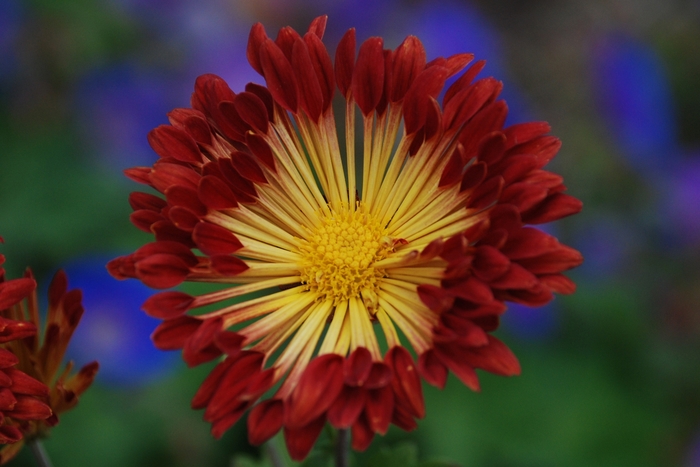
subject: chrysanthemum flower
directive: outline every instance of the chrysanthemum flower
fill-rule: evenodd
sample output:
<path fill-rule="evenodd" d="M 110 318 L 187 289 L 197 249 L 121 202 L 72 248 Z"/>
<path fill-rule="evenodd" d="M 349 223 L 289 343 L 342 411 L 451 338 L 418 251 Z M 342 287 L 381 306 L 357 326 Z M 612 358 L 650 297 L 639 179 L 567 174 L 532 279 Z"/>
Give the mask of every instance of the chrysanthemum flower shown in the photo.
<path fill-rule="evenodd" d="M 545 122 L 503 127 L 508 107 L 498 97 L 502 84 L 491 77 L 474 81 L 485 62 L 475 62 L 439 97 L 447 79 L 461 72 L 473 58 L 469 53 L 428 61 L 420 40 L 410 36 L 395 50 L 384 50 L 382 38 L 369 38 L 356 50 L 354 29 L 347 32 L 338 45 L 334 63 L 322 42 L 326 17 L 315 19 L 304 37 L 286 26 L 273 41 L 258 23 L 251 30 L 247 53 L 250 63 L 265 79 L 267 87 L 251 83 L 237 95 L 217 76 L 205 75 L 197 79 L 190 109 L 176 109 L 169 114 L 170 124 L 153 129 L 148 138 L 159 159 L 152 167 L 128 169 L 127 176 L 164 194 L 131 193 L 132 223 L 155 236 L 155 241 L 109 263 L 110 272 L 117 278 L 134 277 L 155 288 L 172 288 L 186 281 L 217 283 L 226 287 L 196 297 L 176 290 L 158 293 L 144 303 L 144 311 L 165 321 L 152 334 L 156 347 L 181 350 L 189 366 L 221 358 L 193 399 L 218 438 L 248 410 L 249 440 L 257 445 L 283 429 L 291 457 L 304 459 L 326 421 L 336 428 L 352 428 L 353 448 L 362 450 L 392 423 L 411 430 L 425 413 L 420 379 L 442 388 L 450 370 L 471 389 L 479 390 L 476 368 L 504 375 L 518 374 L 520 365 L 507 347 L 492 335 L 508 300 L 535 306 L 550 302 L 553 292 L 572 293 L 575 285 L 560 273 L 581 263 L 580 254 L 538 229 L 525 225 L 545 223 L 579 211 L 581 202 L 563 193 L 562 177 L 542 169 L 561 147 Z M 345 102 L 343 132 L 338 135 L 332 103 L 336 86 Z"/>
<path fill-rule="evenodd" d="M 19 416 L 13 412 L 5 413 L 10 427 L 21 435 L 19 439 L 28 439 L 45 436 L 51 428 L 59 422 L 58 415 L 71 409 L 78 403 L 79 396 L 91 385 L 98 369 L 98 362 L 88 363 L 76 373 L 71 375 L 74 362 L 70 362 L 61 370 L 62 362 L 71 337 L 78 324 L 83 313 L 80 290 L 67 290 L 67 278 L 60 270 L 54 277 L 49 287 L 49 305 L 43 337 L 39 338 L 36 334 L 36 330 L 42 327 L 39 316 L 37 295 L 34 287 L 26 294 L 8 307 L 0 306 L 0 320 L 6 319 L 21 323 L 34 331 L 23 338 L 9 341 L 2 341 L 0 351 L 15 356 L 15 366 L 12 371 L 22 374 L 25 379 L 33 382 L 36 396 L 44 396 L 42 406 L 45 411 L 42 417 L 27 418 Z M 5 463 L 14 457 L 25 444 L 21 441 L 5 447 L 0 452 L 0 463 Z M 15 280 L 35 284 L 31 271 L 27 270 L 24 278 Z"/>
<path fill-rule="evenodd" d="M 28 278 L 5 280 L 5 272 L 2 266 L 5 260 L 4 256 L 0 254 L 0 444 L 18 443 L 23 437 L 22 424 L 39 423 L 53 414 L 47 403 L 49 391 L 47 386 L 18 368 L 19 359 L 17 354 L 12 351 L 12 346 L 26 339 L 33 339 L 37 330 L 34 324 L 14 318 L 9 311 L 33 292 L 36 287 L 35 280 Z M 6 460 L 2 453 L 6 448 L 0 451 L 0 464 Z M 14 445 L 8 447 L 14 449 Z"/>

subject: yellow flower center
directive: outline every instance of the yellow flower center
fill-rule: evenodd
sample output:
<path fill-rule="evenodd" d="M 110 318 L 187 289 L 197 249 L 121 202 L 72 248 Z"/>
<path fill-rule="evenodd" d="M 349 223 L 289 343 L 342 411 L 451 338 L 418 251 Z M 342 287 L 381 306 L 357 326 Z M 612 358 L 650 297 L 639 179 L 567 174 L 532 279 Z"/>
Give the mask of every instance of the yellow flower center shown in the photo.
<path fill-rule="evenodd" d="M 311 291 L 318 293 L 324 299 L 332 299 L 335 305 L 354 297 L 363 297 L 366 307 L 372 312 L 376 306 L 378 281 L 386 275 L 383 269 L 372 267 L 375 262 L 387 257 L 392 252 L 392 243 L 380 221 L 367 213 L 361 204 L 356 211 L 344 210 L 337 212 L 331 211 L 330 215 L 324 215 L 321 223 L 315 230 L 311 231 L 300 247 L 303 257 L 300 270 L 302 283 Z"/>

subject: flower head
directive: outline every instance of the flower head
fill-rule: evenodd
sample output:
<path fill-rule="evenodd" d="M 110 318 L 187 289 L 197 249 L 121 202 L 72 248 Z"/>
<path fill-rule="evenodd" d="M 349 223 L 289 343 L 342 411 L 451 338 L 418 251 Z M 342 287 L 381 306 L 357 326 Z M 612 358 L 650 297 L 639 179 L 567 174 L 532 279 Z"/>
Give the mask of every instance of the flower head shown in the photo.
<path fill-rule="evenodd" d="M 6 259 L 0 253 L 0 444 L 15 444 L 0 451 L 0 464 L 7 460 L 4 454 L 5 449 L 19 450 L 15 447 L 24 436 L 22 426 L 33 423 L 39 423 L 53 415 L 48 403 L 49 390 L 47 386 L 19 368 L 20 358 L 11 348 L 26 339 L 32 339 L 36 333 L 36 325 L 17 318 L 9 312 L 30 295 L 37 286 L 33 278 L 25 278 L 10 280 L 5 280 L 5 272 L 2 265 Z"/>
<path fill-rule="evenodd" d="M 59 423 L 58 415 L 71 409 L 78 403 L 78 398 L 91 384 L 98 369 L 97 361 L 88 364 L 72 375 L 73 361 L 61 369 L 62 362 L 71 337 L 82 316 L 81 294 L 79 290 L 67 290 L 67 279 L 63 272 L 59 271 L 52 280 L 49 289 L 49 305 L 43 337 L 36 336 L 36 330 L 41 327 L 38 308 L 38 300 L 34 287 L 8 307 L 0 306 L 0 320 L 10 320 L 22 324 L 33 331 L 10 341 L 0 340 L 0 355 L 8 354 L 14 356 L 14 368 L 4 370 L 22 375 L 23 380 L 31 382 L 34 392 L 28 393 L 35 397 L 34 405 L 43 409 L 42 415 L 31 418 L 21 416 L 14 412 L 6 413 L 7 423 L 21 435 L 17 440 L 45 436 L 51 427 Z M 21 450 L 24 442 L 17 442 L 0 450 L 0 464 L 9 461 Z M 27 270 L 24 278 L 15 280 L 35 284 L 31 271 Z M 9 388 L 18 393 L 14 385 Z"/>
<path fill-rule="evenodd" d="M 352 430 L 354 449 L 366 449 L 375 433 L 385 433 L 391 423 L 410 430 L 425 413 L 420 377 L 442 388 L 450 370 L 472 389 L 478 390 L 477 368 L 504 375 L 518 374 L 520 365 L 506 346 L 492 335 L 508 300 L 535 306 L 550 302 L 553 292 L 572 293 L 575 285 L 560 273 L 581 263 L 580 254 L 538 229 L 525 226 L 548 222 L 579 211 L 582 204 L 565 193 L 561 177 L 542 169 L 560 148 L 545 122 L 503 127 L 508 107 L 498 97 L 502 84 L 491 77 L 474 81 L 485 62 L 474 62 L 437 101 L 448 78 L 461 72 L 473 59 L 468 53 L 428 61 L 420 40 L 410 36 L 395 50 L 384 50 L 382 38 L 372 37 L 361 44 L 357 53 L 354 29 L 347 32 L 338 45 L 334 63 L 322 42 L 326 17 L 315 19 L 304 37 L 287 26 L 272 41 L 259 23 L 251 29 L 247 53 L 250 64 L 265 78 L 267 86 L 251 84 L 237 94 L 215 75 L 198 77 L 190 109 L 176 109 L 169 114 L 170 123 L 150 132 L 149 141 L 160 158 L 153 166 L 129 169 L 127 176 L 164 194 L 131 193 L 132 223 L 155 236 L 155 241 L 109 263 L 110 272 L 117 278 L 134 277 L 155 288 L 171 288 L 185 281 L 220 283 L 224 288 L 196 296 L 177 291 L 162 291 L 145 301 L 144 311 L 163 320 L 152 336 L 156 347 L 181 350 L 189 366 L 222 357 L 193 398 L 193 408 L 202 408 L 217 438 L 249 410 L 249 439 L 257 445 L 282 429 L 292 458 L 304 459 L 325 423 Z M 345 104 L 343 132 L 337 132 L 332 102 L 337 87 Z"/>

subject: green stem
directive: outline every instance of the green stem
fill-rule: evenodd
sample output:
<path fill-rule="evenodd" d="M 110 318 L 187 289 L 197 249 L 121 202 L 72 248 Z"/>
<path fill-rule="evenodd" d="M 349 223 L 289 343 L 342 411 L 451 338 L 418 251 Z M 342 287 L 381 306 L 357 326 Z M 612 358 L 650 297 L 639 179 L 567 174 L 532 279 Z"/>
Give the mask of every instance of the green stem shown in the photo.
<path fill-rule="evenodd" d="M 268 456 L 273 467 L 286 467 L 285 463 L 276 446 L 275 445 L 272 439 L 265 444 Z"/>
<path fill-rule="evenodd" d="M 35 439 L 28 440 L 27 443 L 39 467 L 54 467 L 43 445 L 43 444 L 39 438 L 33 438 Z"/>
<path fill-rule="evenodd" d="M 348 429 L 339 429 L 337 433 L 336 441 L 335 446 L 335 467 L 349 467 L 349 440 L 350 434 Z"/>

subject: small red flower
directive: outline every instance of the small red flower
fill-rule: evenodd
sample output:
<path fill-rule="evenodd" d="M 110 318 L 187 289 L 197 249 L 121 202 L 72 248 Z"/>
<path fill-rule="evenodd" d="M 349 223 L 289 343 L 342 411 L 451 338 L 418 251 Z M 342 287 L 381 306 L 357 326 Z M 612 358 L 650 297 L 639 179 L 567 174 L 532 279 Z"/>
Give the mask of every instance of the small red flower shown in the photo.
<path fill-rule="evenodd" d="M 79 290 L 67 291 L 67 278 L 61 270 L 56 275 L 49 286 L 49 305 L 43 338 L 39 339 L 35 332 L 41 327 L 34 278 L 28 269 L 24 278 L 4 282 L 4 271 L 0 268 L 0 416 L 4 422 L 0 429 L 0 443 L 13 443 L 0 449 L 0 464 L 5 464 L 23 448 L 23 439 L 45 436 L 50 428 L 58 424 L 58 415 L 73 408 L 78 402 L 78 398 L 91 384 L 98 369 L 98 362 L 92 362 L 71 375 L 73 363 L 69 362 L 64 369 L 60 368 L 71 337 L 79 322 L 83 312 L 81 302 L 82 296 Z M 5 259 L 0 254 L 0 266 Z"/>
<path fill-rule="evenodd" d="M 25 339 L 32 339 L 36 333 L 36 326 L 29 322 L 13 319 L 8 314 L 8 310 L 16 306 L 33 292 L 36 286 L 35 280 L 28 278 L 6 280 L 3 266 L 5 259 L 0 253 L 0 444 L 14 444 L 19 445 L 24 435 L 21 425 L 43 421 L 52 415 L 48 402 L 49 388 L 17 367 L 20 361 L 17 355 L 8 348 Z M 0 464 L 6 461 L 3 452 L 6 448 L 0 451 Z M 14 450 L 14 445 L 8 447 Z"/>
<path fill-rule="evenodd" d="M 131 193 L 132 223 L 155 236 L 155 241 L 109 263 L 109 270 L 117 279 L 137 278 L 152 287 L 166 289 L 188 281 L 230 284 L 220 290 L 197 296 L 169 290 L 154 295 L 143 305 L 147 314 L 164 320 L 152 336 L 160 349 L 182 349 L 184 360 L 191 366 L 220 359 L 193 399 L 218 438 L 248 411 L 249 440 L 258 445 L 282 429 L 292 458 L 304 459 L 326 421 L 338 428 L 352 428 L 354 449 L 366 449 L 375 433 L 385 433 L 390 423 L 412 430 L 425 411 L 420 379 L 442 388 L 450 370 L 473 390 L 479 390 L 476 368 L 507 376 L 521 372 L 515 356 L 493 335 L 508 301 L 537 306 L 551 301 L 554 292 L 573 293 L 575 286 L 562 272 L 581 263 L 581 254 L 533 226 L 579 212 L 582 203 L 565 193 L 561 177 L 543 169 L 561 147 L 545 122 L 503 126 L 508 108 L 498 97 L 503 84 L 492 78 L 475 79 L 485 62 L 472 62 L 471 53 L 428 61 L 420 40 L 409 36 L 396 50 L 386 50 L 380 37 L 369 38 L 356 49 L 355 30 L 348 31 L 339 43 L 334 62 L 322 42 L 327 17 L 319 17 L 303 36 L 287 26 L 272 41 L 260 23 L 252 27 L 247 52 L 250 64 L 265 78 L 266 86 L 249 83 L 243 92 L 235 93 L 216 75 L 198 77 L 190 108 L 171 111 L 168 124 L 151 131 L 149 141 L 160 158 L 153 166 L 128 169 L 127 176 L 164 194 Z M 346 104 L 343 131 L 339 138 L 332 102 L 337 87 Z M 447 79 L 460 73 L 459 77 L 438 100 Z"/>

